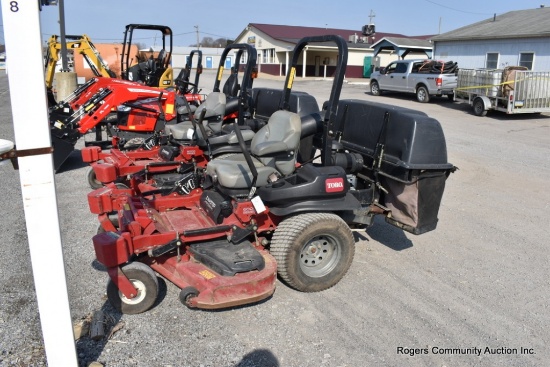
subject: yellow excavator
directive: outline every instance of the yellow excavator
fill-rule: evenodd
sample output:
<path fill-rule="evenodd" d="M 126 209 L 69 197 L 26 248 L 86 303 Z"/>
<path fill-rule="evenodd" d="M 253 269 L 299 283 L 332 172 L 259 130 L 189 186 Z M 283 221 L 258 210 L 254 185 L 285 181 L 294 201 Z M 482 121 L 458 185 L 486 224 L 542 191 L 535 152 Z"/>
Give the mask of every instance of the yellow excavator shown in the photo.
<path fill-rule="evenodd" d="M 172 31 L 170 27 L 162 25 L 136 24 L 130 24 L 126 26 L 121 57 L 121 66 L 120 75 L 116 75 L 109 67 L 87 35 L 66 35 L 66 50 L 81 53 L 95 76 L 115 78 L 119 77 L 125 80 L 138 82 L 151 87 L 164 88 L 169 88 L 174 86 L 173 70 L 171 66 L 172 46 Z M 45 60 L 45 77 L 48 94 L 48 101 L 51 106 L 56 104 L 52 88 L 56 65 L 60 58 L 61 44 L 57 35 L 52 35 L 49 40 Z M 152 55 L 148 58 L 138 52 L 134 59 L 132 44 L 135 30 L 155 33 L 160 32 L 161 49 L 156 57 Z"/>
<path fill-rule="evenodd" d="M 87 35 L 65 35 L 67 49 L 82 54 L 84 59 L 87 63 L 95 76 L 100 76 L 114 78 L 118 76 L 111 70 L 106 62 L 102 58 L 99 52 Z M 56 101 L 52 90 L 56 65 L 60 58 L 61 45 L 57 35 L 53 35 L 49 38 L 45 59 L 45 79 L 48 96 L 48 101 L 50 105 L 55 105 Z"/>

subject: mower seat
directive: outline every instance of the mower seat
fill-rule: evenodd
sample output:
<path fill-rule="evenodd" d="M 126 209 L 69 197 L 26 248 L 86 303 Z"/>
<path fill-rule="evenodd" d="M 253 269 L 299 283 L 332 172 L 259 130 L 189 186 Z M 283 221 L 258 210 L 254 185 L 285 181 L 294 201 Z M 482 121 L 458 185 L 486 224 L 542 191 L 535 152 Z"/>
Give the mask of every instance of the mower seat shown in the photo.
<path fill-rule="evenodd" d="M 206 129 L 207 133 L 215 135 L 222 131 L 221 130 L 226 106 L 226 98 L 225 94 L 218 92 L 214 92 L 209 94 L 205 100 L 196 110 L 194 115 L 199 117 L 203 110 L 206 110 L 203 122 Z M 193 129 L 193 124 L 189 121 L 185 121 L 172 125 L 166 125 L 166 133 L 172 135 L 175 140 L 189 140 L 193 137 L 188 135 L 189 132 L 191 134 L 190 129 Z M 200 131 L 196 132 L 201 136 L 200 135 Z"/>
<path fill-rule="evenodd" d="M 261 187 L 266 185 L 276 177 L 286 176 L 294 172 L 300 140 L 301 130 L 301 120 L 298 114 L 287 111 L 281 110 L 275 112 L 269 119 L 267 124 L 257 132 L 252 140 L 250 148 L 253 163 L 257 170 L 258 174 L 256 186 Z M 222 187 L 233 189 L 246 189 L 252 187 L 253 176 L 247 163 L 244 154 L 240 153 L 223 158 L 217 158 L 210 161 L 207 166 L 207 173 Z"/>

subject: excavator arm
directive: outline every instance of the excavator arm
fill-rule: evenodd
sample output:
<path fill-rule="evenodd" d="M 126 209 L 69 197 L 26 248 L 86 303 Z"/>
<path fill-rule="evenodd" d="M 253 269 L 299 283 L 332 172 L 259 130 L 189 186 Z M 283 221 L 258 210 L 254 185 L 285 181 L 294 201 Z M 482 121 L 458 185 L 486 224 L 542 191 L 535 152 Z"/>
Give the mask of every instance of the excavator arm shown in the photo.
<path fill-rule="evenodd" d="M 76 36 L 66 35 L 66 41 L 67 50 L 72 50 L 82 54 L 95 76 L 115 78 L 116 74 L 111 70 L 106 62 L 102 58 L 99 52 L 95 47 L 90 39 L 87 35 Z M 52 35 L 48 42 L 45 64 L 45 80 L 47 89 L 52 89 L 56 64 L 60 58 L 61 44 L 56 35 Z"/>

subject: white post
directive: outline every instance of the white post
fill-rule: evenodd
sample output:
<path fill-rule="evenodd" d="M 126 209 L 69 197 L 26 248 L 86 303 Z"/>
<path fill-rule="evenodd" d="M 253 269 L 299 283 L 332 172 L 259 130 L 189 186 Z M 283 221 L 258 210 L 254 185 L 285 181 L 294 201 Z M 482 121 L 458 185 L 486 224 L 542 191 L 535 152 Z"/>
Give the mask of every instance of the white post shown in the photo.
<path fill-rule="evenodd" d="M 306 77 L 306 73 L 307 57 L 307 45 L 303 50 L 303 55 L 302 53 L 303 61 L 302 74 L 302 78 L 304 78 Z"/>
<path fill-rule="evenodd" d="M 285 55 L 285 63 L 286 67 L 285 68 L 285 78 L 288 74 L 289 62 L 289 51 L 287 51 Z"/>
<path fill-rule="evenodd" d="M 45 87 L 38 1 L 12 1 L 2 0 L 3 22 L 7 56 L 10 71 L 9 82 L 16 147 L 17 151 L 26 150 L 30 154 L 18 158 L 21 187 L 34 280 L 48 366 L 53 367 L 77 366 L 77 359 L 69 305 L 59 226 L 52 157 L 51 153 L 34 155 L 33 149 L 51 147 Z"/>

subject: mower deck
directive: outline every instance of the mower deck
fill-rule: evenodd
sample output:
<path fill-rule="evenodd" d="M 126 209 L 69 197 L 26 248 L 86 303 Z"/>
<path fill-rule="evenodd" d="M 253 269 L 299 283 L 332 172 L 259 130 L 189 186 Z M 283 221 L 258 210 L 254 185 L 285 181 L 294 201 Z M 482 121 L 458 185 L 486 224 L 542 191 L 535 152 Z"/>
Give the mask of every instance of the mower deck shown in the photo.
<path fill-rule="evenodd" d="M 258 302 L 274 294 L 277 268 L 275 259 L 265 250 L 259 250 L 266 266 L 261 270 L 255 270 L 238 273 L 232 276 L 223 276 L 198 261 L 193 257 L 183 256 L 178 263 L 178 255 L 171 254 L 156 258 L 147 258 L 144 262 L 157 272 L 183 290 L 193 287 L 197 289 L 198 293 L 197 297 L 191 297 L 185 302 L 188 307 L 206 309 L 219 309 Z"/>

